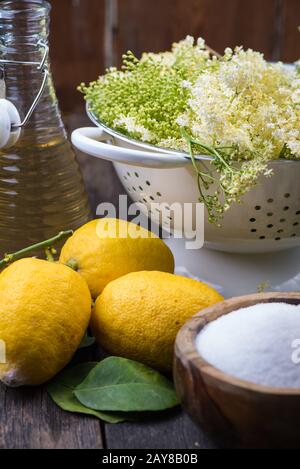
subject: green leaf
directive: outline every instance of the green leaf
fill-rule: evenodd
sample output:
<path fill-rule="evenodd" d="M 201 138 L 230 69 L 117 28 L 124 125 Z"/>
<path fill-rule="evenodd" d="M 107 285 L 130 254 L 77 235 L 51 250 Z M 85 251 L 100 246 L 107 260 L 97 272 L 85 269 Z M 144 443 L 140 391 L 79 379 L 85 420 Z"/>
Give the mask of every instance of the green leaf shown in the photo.
<path fill-rule="evenodd" d="M 100 411 L 120 411 L 124 412 L 159 411 L 177 406 L 179 402 L 175 393 L 172 383 L 159 373 L 140 363 L 130 360 L 117 357 L 109 357 L 101 362 L 93 368 L 84 381 L 76 387 L 74 394 L 81 403 L 87 407 Z"/>
<path fill-rule="evenodd" d="M 95 343 L 95 338 L 90 336 L 86 333 L 81 342 L 78 348 L 79 349 L 81 349 L 89 347 Z"/>
<path fill-rule="evenodd" d="M 67 369 L 61 373 L 47 385 L 47 390 L 53 401 L 61 408 L 66 411 L 78 413 L 82 413 L 94 416 L 104 421 L 111 423 L 118 423 L 126 420 L 125 416 L 100 412 L 87 408 L 78 401 L 74 395 L 73 391 L 92 370 L 97 364 L 93 362 L 80 364 L 72 368 Z"/>

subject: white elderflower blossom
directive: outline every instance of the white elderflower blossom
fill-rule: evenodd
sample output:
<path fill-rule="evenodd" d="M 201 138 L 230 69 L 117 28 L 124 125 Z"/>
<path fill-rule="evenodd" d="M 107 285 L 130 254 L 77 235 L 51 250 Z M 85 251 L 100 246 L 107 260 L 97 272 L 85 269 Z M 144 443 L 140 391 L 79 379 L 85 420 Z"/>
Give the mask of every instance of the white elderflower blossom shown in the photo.
<path fill-rule="evenodd" d="M 118 120 L 117 118 L 114 123 L 114 126 L 117 127 L 121 126 L 125 128 L 129 134 L 131 134 L 138 135 L 142 141 L 151 142 L 154 138 L 150 131 L 142 125 L 138 123 L 137 119 L 135 117 L 129 116 L 120 116 Z"/>
<path fill-rule="evenodd" d="M 157 54 L 145 53 L 139 61 L 130 51 L 123 58 L 123 68 L 119 71 L 114 68 L 109 69 L 106 74 L 88 87 L 81 85 L 80 89 L 85 95 L 91 109 L 98 118 L 107 125 L 136 139 L 166 148 L 189 152 L 197 174 L 201 202 L 206 204 L 211 220 L 218 219 L 227 208 L 256 184 L 259 176 L 269 177 L 271 173 L 268 167 L 268 162 L 279 158 L 300 159 L 300 65 L 288 68 L 281 63 L 269 64 L 260 53 L 238 47 L 234 49 L 226 48 L 223 57 L 212 56 L 203 39 L 196 40 L 188 35 L 183 41 L 173 44 L 171 51 Z M 212 157 L 211 170 L 204 174 L 198 167 L 193 154 L 207 154 Z M 218 186 L 216 192 L 212 194 L 211 187 L 216 181 Z M 219 178 L 217 182 L 213 175 L 216 170 Z"/>
<path fill-rule="evenodd" d="M 187 80 L 183 80 L 181 84 L 183 88 L 190 88 L 192 87 L 192 83 L 191 82 Z"/>
<path fill-rule="evenodd" d="M 208 70 L 200 75 L 191 90 L 191 97 L 188 102 L 188 108 L 183 117 L 176 121 L 180 123 L 189 119 L 189 124 L 184 126 L 193 128 L 193 133 L 197 139 L 219 146 L 238 145 L 240 152 L 240 159 L 247 159 L 246 154 L 255 152 L 270 160 L 278 158 L 285 144 L 294 152 L 296 147 L 295 142 L 299 140 L 299 126 L 300 110 L 292 106 L 300 100 L 300 86 L 294 72 L 288 72 L 280 65 L 272 66 L 266 62 L 261 54 L 251 51 L 240 50 L 233 55 L 231 61 L 220 61 L 218 70 Z M 225 54 L 230 55 L 232 51 L 227 50 Z M 295 129 L 293 135 L 289 133 L 291 129 Z"/>

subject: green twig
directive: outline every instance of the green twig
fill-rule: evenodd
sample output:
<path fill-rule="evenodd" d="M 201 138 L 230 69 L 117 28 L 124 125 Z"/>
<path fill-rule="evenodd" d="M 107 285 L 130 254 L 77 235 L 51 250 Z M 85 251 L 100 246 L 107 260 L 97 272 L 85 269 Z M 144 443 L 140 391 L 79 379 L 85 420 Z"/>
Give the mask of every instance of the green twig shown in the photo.
<path fill-rule="evenodd" d="M 212 156 L 212 161 L 216 168 L 219 166 L 228 171 L 232 179 L 234 174 L 240 172 L 229 165 L 224 158 L 216 148 L 203 144 L 191 136 L 182 128 L 182 135 L 187 143 L 192 165 L 197 175 L 197 181 L 200 198 L 199 200 L 204 203 L 208 212 L 210 222 L 217 222 L 222 216 L 225 210 L 225 206 L 228 204 L 228 200 L 230 193 L 220 180 L 211 175 L 204 164 L 205 172 L 200 170 L 193 149 L 193 145 L 197 145 L 202 150 L 204 150 L 206 155 Z M 213 196 L 203 191 L 207 191 L 214 182 L 218 184 L 219 187 Z"/>
<path fill-rule="evenodd" d="M 5 254 L 4 258 L 0 262 L 0 270 L 4 268 L 11 263 L 17 260 L 21 259 L 27 255 L 33 252 L 45 249 L 47 253 L 52 255 L 51 249 L 53 245 L 72 236 L 73 231 L 71 230 L 61 232 L 57 235 L 49 239 L 27 247 L 21 250 L 14 253 L 9 254 Z"/>

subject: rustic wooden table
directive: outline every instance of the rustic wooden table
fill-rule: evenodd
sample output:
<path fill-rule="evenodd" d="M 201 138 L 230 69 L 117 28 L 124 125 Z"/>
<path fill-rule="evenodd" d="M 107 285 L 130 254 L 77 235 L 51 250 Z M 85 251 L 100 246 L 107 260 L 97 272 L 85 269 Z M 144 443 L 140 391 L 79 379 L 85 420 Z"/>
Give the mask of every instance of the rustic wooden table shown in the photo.
<path fill-rule="evenodd" d="M 96 419 L 62 411 L 53 403 L 42 387 L 30 388 L 10 389 L 0 384 L 0 399 L 2 404 L 0 408 L 0 448 L 81 448 L 138 449 L 207 449 L 216 447 L 215 443 L 203 432 L 194 425 L 186 414 L 179 410 L 169 412 L 158 418 L 141 423 L 105 424 Z M 111 164 L 97 159 L 78 154 L 79 161 L 89 196 L 92 209 L 94 214 L 98 204 L 104 201 L 111 201 L 117 203 L 119 194 L 124 192 Z M 73 115 L 66 118 L 67 125 L 70 130 L 76 127 L 89 124 L 84 115 Z M 99 356 L 99 350 L 93 348 L 78 353 L 74 360 L 96 360 Z"/>

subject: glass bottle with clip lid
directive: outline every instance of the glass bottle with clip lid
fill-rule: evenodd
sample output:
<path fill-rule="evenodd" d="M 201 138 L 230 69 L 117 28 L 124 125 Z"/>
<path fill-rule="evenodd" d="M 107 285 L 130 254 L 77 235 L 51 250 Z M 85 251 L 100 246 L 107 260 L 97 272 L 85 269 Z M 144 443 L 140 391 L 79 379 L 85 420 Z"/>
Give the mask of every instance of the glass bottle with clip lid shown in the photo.
<path fill-rule="evenodd" d="M 12 1 L 0 1 L 0 255 L 17 250 L 25 246 L 48 238 L 65 229 L 75 229 L 88 221 L 90 214 L 88 203 L 78 165 L 68 139 L 60 114 L 50 71 L 48 42 L 50 6 L 46 1 Z"/>

